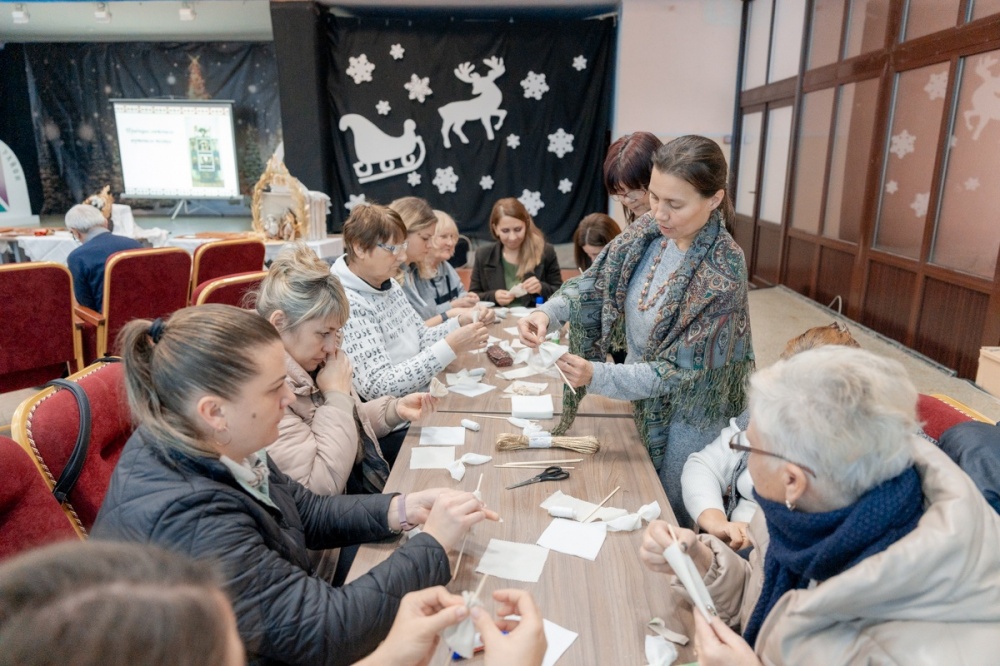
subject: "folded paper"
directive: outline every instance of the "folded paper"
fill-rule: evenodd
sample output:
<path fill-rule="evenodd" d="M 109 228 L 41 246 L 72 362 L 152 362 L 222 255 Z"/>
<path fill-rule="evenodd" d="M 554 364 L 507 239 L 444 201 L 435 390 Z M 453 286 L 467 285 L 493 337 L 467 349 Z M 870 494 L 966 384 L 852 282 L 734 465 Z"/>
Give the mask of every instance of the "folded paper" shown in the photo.
<path fill-rule="evenodd" d="M 495 539 L 491 539 L 483 556 L 475 572 L 487 574 L 500 578 L 509 579 L 532 583 L 537 582 L 540 577 L 548 555 L 548 549 L 532 544 L 519 543 Z"/>
<path fill-rule="evenodd" d="M 460 426 L 448 427 L 439 427 L 423 426 L 421 430 L 419 442 L 419 446 L 451 446 L 464 445 L 466 429 Z"/>
<path fill-rule="evenodd" d="M 597 522 L 586 524 L 577 521 L 560 518 L 554 518 L 536 542 L 539 546 L 592 561 L 596 559 L 606 538 L 607 532 L 606 524 Z"/>
<path fill-rule="evenodd" d="M 450 386 L 448 390 L 452 392 L 472 398 L 493 390 L 497 387 L 493 385 L 487 384 L 477 382 L 477 383 L 466 385 L 459 384 L 459 385 Z"/>

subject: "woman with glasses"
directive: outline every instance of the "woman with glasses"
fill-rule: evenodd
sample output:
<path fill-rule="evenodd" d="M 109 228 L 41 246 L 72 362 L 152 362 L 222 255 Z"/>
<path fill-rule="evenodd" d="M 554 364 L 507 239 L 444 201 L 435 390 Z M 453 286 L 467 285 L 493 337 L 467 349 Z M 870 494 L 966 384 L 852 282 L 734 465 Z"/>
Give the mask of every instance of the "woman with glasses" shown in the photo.
<path fill-rule="evenodd" d="M 687 457 L 713 440 L 731 415 L 745 410 L 745 383 L 754 366 L 747 295 L 747 274 L 743 253 L 726 228 L 734 213 L 727 192 L 727 164 L 719 145 L 704 137 L 686 135 L 658 148 L 653 158 L 653 171 L 648 187 L 652 211 L 617 236 L 586 273 L 569 281 L 553 299 L 517 324 L 522 342 L 536 348 L 549 329 L 570 321 L 570 352 L 556 362 L 576 392 L 564 388 L 562 420 L 553 433 L 563 434 L 571 427 L 580 401 L 586 392 L 632 401 L 635 421 L 676 516 L 684 524 L 692 524 L 683 507 L 680 478 Z M 608 352 L 627 349 L 625 364 L 607 363 Z"/>
<path fill-rule="evenodd" d="M 362 399 L 369 400 L 388 395 L 402 397 L 413 392 L 425 390 L 431 379 L 462 352 L 482 348 L 489 335 L 483 322 L 473 320 L 472 314 L 464 314 L 428 328 L 406 298 L 402 288 L 394 278 L 407 258 L 407 229 L 398 213 L 387 207 L 373 204 L 355 206 L 344 226 L 343 236 L 346 253 L 335 262 L 331 270 L 340 280 L 348 296 L 351 314 L 343 328 L 343 348 L 354 365 L 353 381 L 355 389 Z"/>
<path fill-rule="evenodd" d="M 482 299 L 503 306 L 516 305 L 534 307 L 537 298 L 548 299 L 562 284 L 561 270 L 553 247 L 547 242 L 523 204 L 517 198 L 509 197 L 497 201 L 493 206 L 490 217 L 490 230 L 497 243 L 477 249 L 469 289 Z"/>
<path fill-rule="evenodd" d="M 647 189 L 651 175 L 653 154 L 663 144 L 656 136 L 648 132 L 636 132 L 621 137 L 609 146 L 603 169 L 605 187 L 615 201 L 622 204 L 626 221 L 630 224 L 650 211 L 649 195 Z"/>
<path fill-rule="evenodd" d="M 676 534 L 704 580 L 718 616 L 708 621 L 695 610 L 695 648 L 701 664 L 993 664 L 1000 646 L 1000 518 L 987 504 L 972 481 L 937 447 L 915 434 L 917 393 L 900 362 L 857 349 L 829 346 L 795 355 L 755 374 L 750 383 L 750 423 L 744 444 L 734 443 L 749 454 L 748 464 L 760 509 L 750 523 L 749 538 L 754 547 L 747 562 L 714 536 L 681 529 Z M 644 534 L 640 555 L 648 569 L 672 574 L 663 552 L 675 542 L 665 522 L 653 521 Z"/>
<path fill-rule="evenodd" d="M 747 465 L 748 453 L 739 446 L 744 440 L 743 432 L 749 424 L 749 410 L 730 420 L 729 426 L 723 429 L 719 437 L 700 451 L 690 454 L 684 466 L 681 480 L 684 504 L 688 513 L 702 530 L 717 537 L 736 551 L 748 548 L 747 527 L 758 506 L 752 495 L 753 485 Z M 838 322 L 828 326 L 814 327 L 789 341 L 779 358 L 786 359 L 797 353 L 825 345 L 860 346 L 847 328 Z"/>

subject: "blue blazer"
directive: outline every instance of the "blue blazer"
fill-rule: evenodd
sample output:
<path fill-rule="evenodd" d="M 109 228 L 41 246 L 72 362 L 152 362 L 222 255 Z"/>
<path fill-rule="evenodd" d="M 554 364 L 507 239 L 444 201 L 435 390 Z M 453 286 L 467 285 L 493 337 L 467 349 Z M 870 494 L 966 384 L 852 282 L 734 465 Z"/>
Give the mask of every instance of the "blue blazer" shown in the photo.
<path fill-rule="evenodd" d="M 67 263 L 72 276 L 75 296 L 78 303 L 98 312 L 102 311 L 104 276 L 106 260 L 111 254 L 124 250 L 138 249 L 143 246 L 136 240 L 107 232 L 88 239 L 84 244 L 72 251 L 68 257 Z"/>

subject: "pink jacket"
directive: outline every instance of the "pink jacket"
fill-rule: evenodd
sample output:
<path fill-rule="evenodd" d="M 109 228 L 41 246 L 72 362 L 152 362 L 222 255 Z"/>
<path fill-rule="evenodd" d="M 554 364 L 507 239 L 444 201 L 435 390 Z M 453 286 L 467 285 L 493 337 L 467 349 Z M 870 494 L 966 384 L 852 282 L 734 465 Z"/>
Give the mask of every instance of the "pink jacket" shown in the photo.
<path fill-rule="evenodd" d="M 360 461 L 361 447 L 352 409 L 357 408 L 362 425 L 369 437 L 377 444 L 378 438 L 387 434 L 402 421 L 397 415 L 394 407 L 396 399 L 388 395 L 363 404 L 352 391 L 350 395 L 336 391 L 322 393 L 307 372 L 286 352 L 286 380 L 297 397 L 286 409 L 286 414 L 279 423 L 279 438 L 267 448 L 267 453 L 283 472 L 315 493 L 326 495 L 342 494 L 355 463 Z"/>

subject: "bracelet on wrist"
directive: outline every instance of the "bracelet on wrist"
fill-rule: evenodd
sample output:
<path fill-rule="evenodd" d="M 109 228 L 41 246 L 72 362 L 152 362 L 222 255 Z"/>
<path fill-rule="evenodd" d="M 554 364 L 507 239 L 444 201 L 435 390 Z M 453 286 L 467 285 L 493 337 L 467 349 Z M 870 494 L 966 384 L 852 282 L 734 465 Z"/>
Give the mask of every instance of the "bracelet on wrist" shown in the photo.
<path fill-rule="evenodd" d="M 406 531 L 412 530 L 415 526 L 411 524 L 407 521 L 406 508 L 406 493 L 404 493 L 399 496 L 398 503 L 398 516 L 401 530 Z"/>

